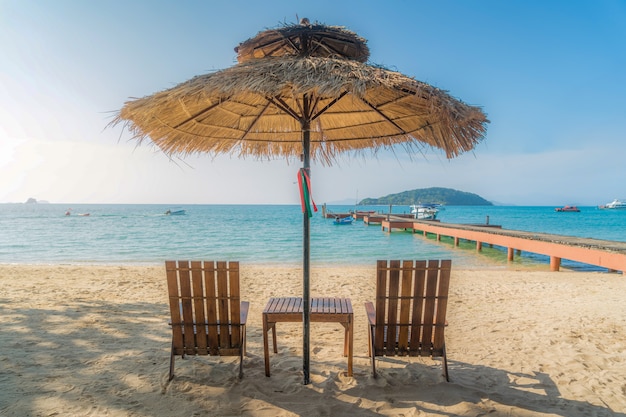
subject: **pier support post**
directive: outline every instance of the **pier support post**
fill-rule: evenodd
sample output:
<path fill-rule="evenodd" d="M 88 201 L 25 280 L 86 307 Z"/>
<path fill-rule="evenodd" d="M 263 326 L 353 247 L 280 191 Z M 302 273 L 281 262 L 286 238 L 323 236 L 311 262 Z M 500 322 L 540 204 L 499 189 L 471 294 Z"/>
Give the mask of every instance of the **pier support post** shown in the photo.
<path fill-rule="evenodd" d="M 514 257 L 514 249 L 509 247 L 507 250 L 507 260 L 509 261 L 513 261 Z"/>
<path fill-rule="evenodd" d="M 478 241 L 476 243 L 476 249 L 477 251 L 481 251 L 482 249 L 482 242 Z"/>
<path fill-rule="evenodd" d="M 439 234 L 437 234 L 437 241 L 441 241 L 441 235 Z"/>
<path fill-rule="evenodd" d="M 561 262 L 561 258 L 560 257 L 552 256 L 550 258 L 550 270 L 554 272 L 557 271 L 559 271 Z"/>
<path fill-rule="evenodd" d="M 459 239 L 458 237 L 454 237 L 454 246 L 457 246 L 458 248 L 459 244 Z"/>

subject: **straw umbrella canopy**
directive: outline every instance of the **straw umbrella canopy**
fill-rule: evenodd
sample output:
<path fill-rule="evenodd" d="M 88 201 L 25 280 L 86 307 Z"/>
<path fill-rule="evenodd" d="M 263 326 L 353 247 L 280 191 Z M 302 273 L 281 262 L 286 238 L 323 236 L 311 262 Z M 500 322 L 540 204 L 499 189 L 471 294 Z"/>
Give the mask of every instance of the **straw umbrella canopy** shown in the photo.
<path fill-rule="evenodd" d="M 301 23 L 264 31 L 234 48 L 238 54 L 238 64 L 226 69 L 195 77 L 172 88 L 141 98 L 126 102 L 112 124 L 123 123 L 139 143 L 148 139 L 167 154 L 182 156 L 204 153 L 212 155 L 226 154 L 264 159 L 282 156 L 289 160 L 299 158 L 303 161 L 302 174 L 308 179 L 311 160 L 330 165 L 340 156 L 404 147 L 409 153 L 431 147 L 443 150 L 449 159 L 472 149 L 484 138 L 488 121 L 480 108 L 465 104 L 442 90 L 394 71 L 366 63 L 369 57 L 369 50 L 364 39 L 342 27 L 313 24 L 304 18 Z M 309 281 L 310 267 L 308 210 L 303 210 L 303 311 L 304 384 L 309 383 Z"/>

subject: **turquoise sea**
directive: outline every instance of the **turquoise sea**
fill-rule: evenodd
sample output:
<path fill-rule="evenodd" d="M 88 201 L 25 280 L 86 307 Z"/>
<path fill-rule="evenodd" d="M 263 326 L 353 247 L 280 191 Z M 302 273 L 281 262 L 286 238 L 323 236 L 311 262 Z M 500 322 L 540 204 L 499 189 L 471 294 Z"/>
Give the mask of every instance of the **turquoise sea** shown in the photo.
<path fill-rule="evenodd" d="M 297 205 L 185 205 L 186 215 L 168 216 L 164 214 L 172 206 L 154 205 L 84 204 L 71 206 L 73 215 L 65 216 L 68 205 L 52 204 L 0 204 L 0 264 L 160 264 L 166 259 L 224 259 L 256 264 L 302 265 L 302 213 Z M 378 259 L 410 259 L 451 258 L 458 268 L 498 268 L 507 266 L 506 253 L 502 248 L 485 248 L 478 254 L 472 244 L 455 248 L 451 244 L 424 238 L 421 234 L 398 231 L 390 233 L 382 232 L 380 226 L 366 226 L 360 221 L 350 225 L 334 225 L 332 220 L 322 218 L 321 209 L 311 220 L 311 266 L 321 265 L 372 264 Z M 556 213 L 553 207 L 468 206 L 447 206 L 437 217 L 444 223 L 486 223 L 501 225 L 503 228 L 620 241 L 626 241 L 626 211 L 599 210 L 595 207 L 580 207 L 581 213 Z M 525 254 L 513 261 L 531 266 L 547 264 L 548 258 L 537 255 Z M 563 267 L 596 271 L 600 268 L 563 261 Z M 358 206 L 359 210 L 389 211 L 389 206 Z M 347 212 L 355 206 L 327 206 L 332 212 Z M 393 206 L 392 213 L 408 213 L 409 206 Z M 91 213 L 87 218 L 76 213 Z"/>

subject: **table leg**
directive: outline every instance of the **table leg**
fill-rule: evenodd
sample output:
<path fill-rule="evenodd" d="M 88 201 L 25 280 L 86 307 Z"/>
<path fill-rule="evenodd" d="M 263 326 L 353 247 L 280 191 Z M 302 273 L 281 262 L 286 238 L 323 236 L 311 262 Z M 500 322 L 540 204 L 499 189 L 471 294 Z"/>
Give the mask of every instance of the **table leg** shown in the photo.
<path fill-rule="evenodd" d="M 274 353 L 278 353 L 277 348 L 276 328 L 276 323 L 272 323 L 271 328 L 272 328 L 272 332 L 273 348 Z"/>
<path fill-rule="evenodd" d="M 349 345 L 348 352 L 348 376 L 353 376 L 353 339 L 354 335 L 353 320 L 353 315 L 351 314 L 349 318 L 349 327 L 348 334 L 349 332 L 348 341 L 348 347 Z"/>
<path fill-rule="evenodd" d="M 341 323 L 345 330 L 344 335 L 344 351 L 343 355 L 348 358 L 348 376 L 353 376 L 353 317 L 349 316 L 347 321 Z"/>
<path fill-rule="evenodd" d="M 264 356 L 265 374 L 268 378 L 270 375 L 269 352 L 268 339 L 267 341 L 268 335 L 268 330 L 269 332 L 268 326 L 267 317 L 264 313 L 263 318 L 263 334 Z"/>

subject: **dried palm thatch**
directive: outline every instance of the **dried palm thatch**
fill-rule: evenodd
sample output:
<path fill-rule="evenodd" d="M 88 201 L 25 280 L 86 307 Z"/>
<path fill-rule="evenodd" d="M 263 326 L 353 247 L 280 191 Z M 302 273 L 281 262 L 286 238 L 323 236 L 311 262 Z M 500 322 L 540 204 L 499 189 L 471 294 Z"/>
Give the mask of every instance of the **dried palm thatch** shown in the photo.
<path fill-rule="evenodd" d="M 342 27 L 317 24 L 311 24 L 307 19 L 303 19 L 300 24 L 290 25 L 280 28 L 268 30 L 261 32 L 254 37 L 240 44 L 235 50 L 238 54 L 238 62 L 242 63 L 254 59 L 283 56 L 301 56 L 338 57 L 346 59 L 351 59 L 361 62 L 366 62 L 369 57 L 369 49 L 366 44 L 366 40 L 354 33 Z"/>
<path fill-rule="evenodd" d="M 172 88 L 147 97 L 127 102 L 113 123 L 128 121 L 127 127 L 139 141 L 149 138 L 167 154 L 187 155 L 197 153 L 219 154 L 224 153 L 265 158 L 275 156 L 298 157 L 303 153 L 302 140 L 302 119 L 310 120 L 311 159 L 330 164 L 338 155 L 351 151 L 376 150 L 402 144 L 410 151 L 427 146 L 443 149 L 449 158 L 473 148 L 484 135 L 486 118 L 480 109 L 460 102 L 441 90 L 396 72 L 350 60 L 331 58 L 289 56 L 251 60 L 224 70 L 196 77 Z"/>

